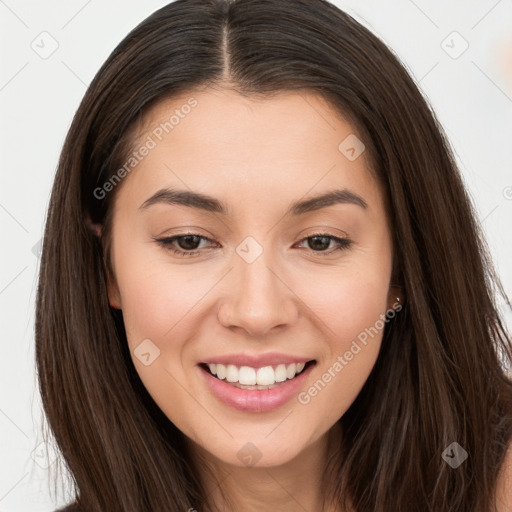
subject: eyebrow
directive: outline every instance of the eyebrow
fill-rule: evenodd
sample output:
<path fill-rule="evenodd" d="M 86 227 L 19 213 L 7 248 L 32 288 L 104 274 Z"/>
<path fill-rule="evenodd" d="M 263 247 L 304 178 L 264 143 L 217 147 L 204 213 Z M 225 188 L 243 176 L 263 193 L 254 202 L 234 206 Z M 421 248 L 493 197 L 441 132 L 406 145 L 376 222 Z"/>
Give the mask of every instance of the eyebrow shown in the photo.
<path fill-rule="evenodd" d="M 139 209 L 146 209 L 155 204 L 163 203 L 173 205 L 181 205 L 203 210 L 208 212 L 228 215 L 229 209 L 227 205 L 221 201 L 213 197 L 199 193 L 190 191 L 165 188 L 159 190 L 144 202 Z M 337 204 L 353 204 L 365 209 L 369 206 L 362 197 L 348 189 L 344 188 L 327 192 L 305 200 L 297 201 L 291 204 L 285 215 L 297 216 L 331 206 Z"/>

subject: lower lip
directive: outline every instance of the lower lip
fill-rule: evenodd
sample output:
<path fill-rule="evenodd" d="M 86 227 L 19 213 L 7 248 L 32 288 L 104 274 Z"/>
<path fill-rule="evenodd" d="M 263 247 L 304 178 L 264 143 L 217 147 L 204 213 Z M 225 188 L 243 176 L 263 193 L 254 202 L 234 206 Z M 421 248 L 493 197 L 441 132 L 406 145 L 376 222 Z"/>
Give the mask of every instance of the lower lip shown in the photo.
<path fill-rule="evenodd" d="M 240 389 L 213 376 L 210 372 L 203 368 L 199 367 L 210 389 L 216 397 L 226 404 L 236 409 L 249 412 L 264 412 L 276 409 L 289 401 L 292 397 L 296 395 L 304 384 L 314 364 L 310 364 L 306 369 L 293 379 L 287 380 L 276 387 L 271 389 L 261 390 L 256 390 Z"/>

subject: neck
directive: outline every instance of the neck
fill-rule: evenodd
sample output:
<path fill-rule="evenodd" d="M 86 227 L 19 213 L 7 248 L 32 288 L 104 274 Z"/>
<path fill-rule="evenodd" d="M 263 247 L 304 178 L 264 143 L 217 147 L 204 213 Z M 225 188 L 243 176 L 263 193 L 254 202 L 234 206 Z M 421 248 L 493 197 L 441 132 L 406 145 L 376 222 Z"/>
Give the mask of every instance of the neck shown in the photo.
<path fill-rule="evenodd" d="M 284 512 L 294 512 L 298 510 L 313 510 L 325 512 L 342 512 L 341 507 L 326 506 L 324 499 L 326 498 L 322 484 L 327 460 L 332 448 L 329 442 L 335 437 L 340 437 L 341 427 L 337 423 L 331 430 L 304 450 L 295 458 L 279 466 L 267 467 L 240 467 L 226 464 L 194 444 L 192 450 L 208 502 L 207 510 L 229 512 L 254 512 L 264 510 L 278 510 Z"/>

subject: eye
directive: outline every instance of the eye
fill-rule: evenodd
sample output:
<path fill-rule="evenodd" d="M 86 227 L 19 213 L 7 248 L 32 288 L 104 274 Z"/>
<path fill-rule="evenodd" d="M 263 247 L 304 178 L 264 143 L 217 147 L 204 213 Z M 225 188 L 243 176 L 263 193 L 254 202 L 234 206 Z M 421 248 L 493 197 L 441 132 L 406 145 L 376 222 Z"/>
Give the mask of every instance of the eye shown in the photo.
<path fill-rule="evenodd" d="M 168 237 L 155 240 L 165 248 L 178 255 L 188 257 L 193 256 L 201 252 L 201 250 L 197 250 L 197 245 L 203 240 L 212 241 L 206 237 L 192 233 L 177 235 L 172 237 Z M 176 242 L 180 248 L 176 248 Z"/>
<path fill-rule="evenodd" d="M 198 248 L 201 241 L 214 242 L 208 238 L 195 233 L 188 233 L 170 237 L 160 238 L 154 238 L 154 240 L 167 249 L 180 256 L 189 257 L 196 256 L 202 252 L 202 248 Z M 351 239 L 338 237 L 325 233 L 316 233 L 302 239 L 299 243 L 308 242 L 310 252 L 321 256 L 328 255 L 335 251 L 348 249 L 353 243 Z M 335 246 L 330 248 L 331 242 L 334 242 Z"/>
<path fill-rule="evenodd" d="M 352 245 L 352 241 L 347 238 L 342 238 L 326 233 L 315 233 L 301 240 L 300 244 L 307 241 L 310 248 L 310 252 L 321 255 L 321 256 L 330 254 L 335 251 L 348 249 Z M 331 242 L 335 243 L 334 249 L 332 247 L 328 251 Z"/>

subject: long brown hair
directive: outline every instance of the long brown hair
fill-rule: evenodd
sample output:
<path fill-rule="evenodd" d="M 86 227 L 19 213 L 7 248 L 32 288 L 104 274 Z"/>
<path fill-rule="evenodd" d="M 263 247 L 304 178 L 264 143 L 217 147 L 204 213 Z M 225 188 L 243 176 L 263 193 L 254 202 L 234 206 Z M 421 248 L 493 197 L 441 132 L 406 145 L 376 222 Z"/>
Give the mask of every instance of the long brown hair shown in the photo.
<path fill-rule="evenodd" d="M 344 436 L 326 466 L 331 502 L 340 504 L 347 495 L 358 512 L 491 511 L 497 478 L 512 431 L 512 383 L 503 368 L 512 362 L 512 342 L 499 316 L 496 298 L 500 294 L 510 303 L 496 275 L 471 202 L 465 190 L 446 137 L 431 108 L 395 55 L 370 31 L 326 0 L 177 0 L 155 12 L 132 31 L 111 54 L 90 85 L 73 120 L 62 151 L 50 201 L 43 246 L 36 309 L 36 358 L 40 390 L 48 424 L 72 478 L 76 501 L 82 511 L 166 511 L 207 510 L 207 500 L 183 441 L 183 436 L 152 400 L 139 378 L 130 357 L 121 312 L 110 307 L 106 290 L 112 207 L 117 190 L 101 195 L 96 191 L 119 170 L 131 150 L 133 128 L 144 113 L 159 100 L 181 93 L 214 86 L 229 87 L 243 94 L 268 96 L 280 90 L 312 91 L 322 95 L 358 128 L 388 204 L 396 264 L 393 280 L 404 288 L 405 308 L 386 326 L 378 359 L 359 396 L 340 420 Z M 443 450 L 455 441 L 468 453 L 468 459 L 455 470 L 442 459 Z M 104 226 L 101 240 L 89 229 L 87 220 Z"/>

